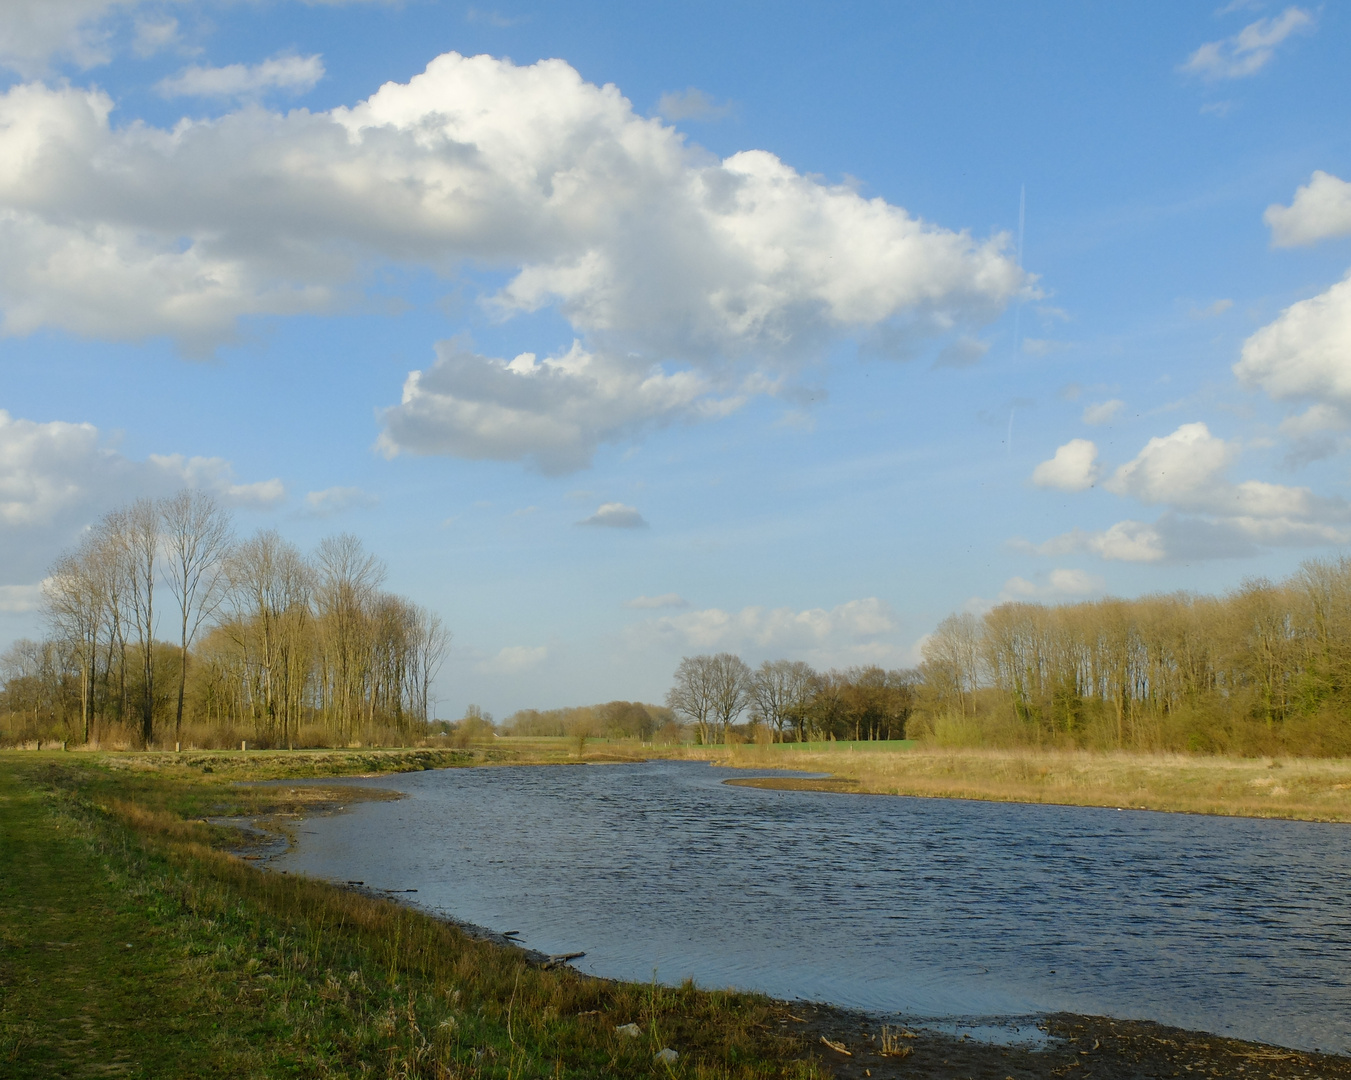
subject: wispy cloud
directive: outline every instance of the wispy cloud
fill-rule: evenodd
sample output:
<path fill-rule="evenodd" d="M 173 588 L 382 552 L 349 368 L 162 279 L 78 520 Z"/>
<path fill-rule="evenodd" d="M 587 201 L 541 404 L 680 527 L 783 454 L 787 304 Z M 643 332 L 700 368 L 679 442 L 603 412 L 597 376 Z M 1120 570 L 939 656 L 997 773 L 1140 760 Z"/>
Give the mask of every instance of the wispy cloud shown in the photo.
<path fill-rule="evenodd" d="M 354 507 L 367 507 L 375 505 L 378 501 L 377 497 L 358 487 L 346 486 L 334 486 L 326 489 L 308 492 L 305 498 L 306 510 L 317 516 L 329 516 Z"/>
<path fill-rule="evenodd" d="M 487 26 L 498 29 L 506 29 L 528 22 L 528 16 L 509 16 L 494 10 L 487 10 L 471 7 L 465 11 L 465 21 L 477 25 Z"/>
<path fill-rule="evenodd" d="M 1273 58 L 1276 48 L 1294 34 L 1312 32 L 1316 21 L 1308 11 L 1292 6 L 1276 16 L 1255 21 L 1231 37 L 1204 44 L 1197 49 L 1182 66 L 1183 71 L 1211 80 L 1234 79 L 1252 76 L 1266 66 Z"/>
<path fill-rule="evenodd" d="M 546 646 L 529 647 L 525 646 L 509 646 L 503 648 L 493 656 L 481 661 L 476 665 L 479 671 L 488 674 L 515 674 L 535 668 L 547 658 L 549 651 Z"/>
<path fill-rule="evenodd" d="M 685 608 L 689 606 L 688 602 L 677 593 L 668 593 L 652 597 L 641 595 L 626 602 L 625 606 L 632 609 L 646 609 Z"/>
<path fill-rule="evenodd" d="M 155 88 L 164 97 L 250 98 L 275 90 L 302 93 L 312 89 L 326 72 L 320 55 L 309 56 L 280 55 L 254 65 L 234 64 L 221 67 L 191 66 L 174 76 L 160 81 Z"/>
<path fill-rule="evenodd" d="M 636 508 L 615 502 L 601 505 L 594 515 L 576 523 L 585 526 L 595 526 L 615 528 L 644 528 L 649 525 Z"/>
<path fill-rule="evenodd" d="M 692 86 L 683 91 L 675 91 L 663 93 L 658 102 L 656 111 L 661 117 L 674 122 L 687 120 L 702 121 L 713 121 L 724 118 L 732 112 L 731 102 L 718 102 L 705 92 Z"/>

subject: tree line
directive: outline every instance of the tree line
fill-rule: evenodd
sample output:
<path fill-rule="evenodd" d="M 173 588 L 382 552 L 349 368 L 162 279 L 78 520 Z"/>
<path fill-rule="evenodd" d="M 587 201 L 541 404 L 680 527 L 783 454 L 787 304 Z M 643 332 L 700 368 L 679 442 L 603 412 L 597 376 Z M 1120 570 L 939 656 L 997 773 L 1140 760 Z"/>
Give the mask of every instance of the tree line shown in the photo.
<path fill-rule="evenodd" d="M 669 708 L 637 702 L 617 700 L 602 704 L 545 710 L 527 709 L 517 711 L 503 721 L 502 730 L 506 734 L 515 736 L 593 738 L 631 738 L 646 742 L 680 742 L 684 733 L 674 721 L 674 715 Z"/>
<path fill-rule="evenodd" d="M 1251 580 L 1222 597 L 1182 593 L 1057 605 L 1016 602 L 999 605 L 981 617 L 962 613 L 948 617 L 923 644 L 922 703 L 911 730 L 946 742 L 1055 744 L 1112 749 L 1337 755 L 1351 753 L 1351 557 L 1306 561 L 1296 573 L 1283 581 Z"/>
<path fill-rule="evenodd" d="M 903 738 L 917 702 L 917 672 L 868 666 L 818 672 L 804 662 L 784 659 L 764 662 L 754 670 L 735 654 L 723 653 L 682 658 L 665 703 L 691 726 L 696 741 L 702 744 L 726 743 L 744 715 L 747 723 L 741 737 L 754 738 L 758 732 L 780 742 L 790 739 L 800 742 L 830 739 L 886 740 Z"/>
<path fill-rule="evenodd" d="M 41 641 L 20 640 L 0 658 L 0 713 L 6 713 L 11 735 L 59 731 L 62 737 L 89 743 L 115 737 L 148 746 L 191 737 L 201 745 L 232 743 L 243 733 L 262 745 L 343 744 L 383 733 L 409 736 L 424 729 L 430 715 L 431 689 L 448 649 L 450 633 L 435 614 L 382 588 L 385 566 L 349 534 L 325 538 L 310 556 L 270 529 L 236 541 L 230 515 L 211 495 L 190 488 L 163 500 L 142 499 L 107 514 L 54 563 L 43 586 L 43 608 L 50 634 Z M 164 623 L 172 624 L 173 640 L 158 637 Z"/>

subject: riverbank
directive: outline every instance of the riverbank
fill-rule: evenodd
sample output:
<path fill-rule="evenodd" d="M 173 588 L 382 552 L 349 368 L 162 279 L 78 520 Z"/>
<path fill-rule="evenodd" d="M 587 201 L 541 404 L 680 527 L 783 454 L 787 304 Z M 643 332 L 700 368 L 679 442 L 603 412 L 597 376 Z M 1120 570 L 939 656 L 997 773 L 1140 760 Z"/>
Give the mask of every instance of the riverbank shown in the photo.
<path fill-rule="evenodd" d="M 796 770 L 829 774 L 821 779 L 779 777 L 731 781 L 757 787 L 1105 807 L 1330 822 L 1351 822 L 1351 760 L 1310 758 L 1251 759 L 1193 755 L 1110 754 L 1046 750 L 940 749 L 910 744 L 846 744 L 799 749 L 788 746 L 709 747 L 690 755 L 731 767 Z"/>
<path fill-rule="evenodd" d="M 178 758 L 153 767 L 146 755 L 0 754 L 0 1071 L 9 1076 L 87 1075 L 524 1077 L 658 1074 L 688 1077 L 1005 1077 L 1174 1075 L 1190 1070 L 1235 1075 L 1239 1066 L 1263 1076 L 1351 1076 L 1351 1061 L 1138 1024 L 1079 1017 L 1046 1017 L 1038 1045 L 998 1046 L 899 1024 L 884 1031 L 878 1018 L 747 994 L 610 982 L 546 964 L 521 949 L 472 938 L 457 928 L 382 898 L 306 879 L 261 871 L 229 850 L 246 851 L 250 837 L 207 817 L 287 818 L 339 809 L 362 791 L 341 785 L 341 775 L 429 767 L 425 755 L 392 751 L 288 755 Z M 239 786 L 235 780 L 280 779 L 289 767 L 298 776 L 333 775 L 333 785 Z M 668 1047 L 679 1053 L 673 1064 L 654 1064 L 653 1054 Z"/>

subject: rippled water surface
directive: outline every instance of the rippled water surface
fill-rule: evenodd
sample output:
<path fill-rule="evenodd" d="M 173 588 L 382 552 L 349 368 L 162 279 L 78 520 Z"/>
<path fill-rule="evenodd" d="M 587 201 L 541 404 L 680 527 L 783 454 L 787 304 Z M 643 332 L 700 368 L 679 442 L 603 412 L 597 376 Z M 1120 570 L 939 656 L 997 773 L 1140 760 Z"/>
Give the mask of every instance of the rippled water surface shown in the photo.
<path fill-rule="evenodd" d="M 1060 1010 L 1143 1019 L 1305 1048 L 1351 1052 L 1351 827 L 1081 808 L 759 790 L 722 784 L 737 772 L 694 763 L 655 762 L 633 765 L 444 770 L 361 781 L 407 793 L 407 800 L 359 804 L 347 813 L 305 822 L 296 847 L 273 867 L 392 889 L 415 888 L 419 906 L 498 930 L 520 930 L 523 943 L 547 953 L 586 951 L 580 970 L 621 978 L 733 986 L 922 1018 L 1022 1015 Z"/>

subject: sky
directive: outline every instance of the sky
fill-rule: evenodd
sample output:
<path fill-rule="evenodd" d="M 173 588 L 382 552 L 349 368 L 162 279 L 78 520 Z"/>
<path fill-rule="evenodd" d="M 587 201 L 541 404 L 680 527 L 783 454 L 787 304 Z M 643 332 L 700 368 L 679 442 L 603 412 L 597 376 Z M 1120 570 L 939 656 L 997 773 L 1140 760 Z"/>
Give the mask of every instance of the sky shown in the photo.
<path fill-rule="evenodd" d="M 196 485 L 231 506 L 240 535 L 271 527 L 306 549 L 334 532 L 352 532 L 388 564 L 387 586 L 440 614 L 455 635 L 437 690 L 439 716 L 663 697 L 680 657 L 714 650 L 830 666 L 915 664 L 926 636 L 944 616 L 1013 600 L 1059 602 L 1180 590 L 1220 592 L 1345 552 L 1351 528 L 1351 10 L 1339 4 L 841 3 L 456 3 L 439 0 L 8 0 L 0 9 L 0 643 L 41 634 L 40 585 L 55 557 L 110 507 Z"/>

